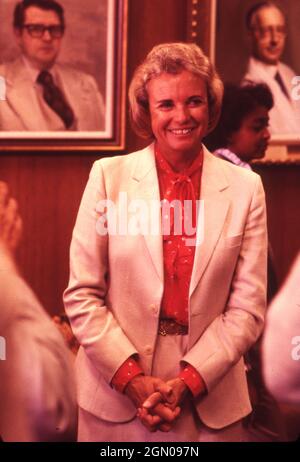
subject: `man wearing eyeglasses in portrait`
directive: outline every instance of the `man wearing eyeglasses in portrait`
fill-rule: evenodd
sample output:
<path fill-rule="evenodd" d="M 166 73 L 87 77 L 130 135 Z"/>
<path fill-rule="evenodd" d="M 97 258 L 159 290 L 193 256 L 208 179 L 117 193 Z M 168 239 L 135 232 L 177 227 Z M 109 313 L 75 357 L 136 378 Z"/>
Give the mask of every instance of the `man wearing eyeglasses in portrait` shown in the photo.
<path fill-rule="evenodd" d="M 16 60 L 0 65 L 0 74 L 5 80 L 6 88 L 5 101 L 0 101 L 0 129 L 14 131 L 24 130 L 37 131 L 58 131 L 69 130 L 92 131 L 105 130 L 104 103 L 94 78 L 92 76 L 65 65 L 56 62 L 59 54 L 66 26 L 63 7 L 55 0 L 22 0 L 15 6 L 13 23 L 15 36 L 22 54 Z"/>
<path fill-rule="evenodd" d="M 296 73 L 288 66 L 279 60 L 282 55 L 285 47 L 287 32 L 287 23 L 285 15 L 281 9 L 274 2 L 268 1 L 261 1 L 253 6 L 248 12 L 246 19 L 246 23 L 251 43 L 251 56 L 249 60 L 247 72 L 242 81 L 252 81 L 258 83 L 264 82 L 268 85 L 272 92 L 274 100 L 274 106 L 270 113 L 270 130 L 272 134 L 299 135 L 300 129 L 300 102 L 295 99 L 293 89 L 296 83 L 294 79 Z"/>

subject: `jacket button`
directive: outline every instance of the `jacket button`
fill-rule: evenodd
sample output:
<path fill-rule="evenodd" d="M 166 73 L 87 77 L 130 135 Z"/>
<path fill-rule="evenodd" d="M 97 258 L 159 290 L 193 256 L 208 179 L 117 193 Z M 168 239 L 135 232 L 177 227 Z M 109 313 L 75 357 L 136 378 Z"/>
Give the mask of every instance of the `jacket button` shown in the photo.
<path fill-rule="evenodd" d="M 158 306 L 155 304 L 151 304 L 150 306 L 150 310 L 151 310 L 153 314 L 157 314 L 158 312 Z"/>
<path fill-rule="evenodd" d="M 149 355 L 152 354 L 153 350 L 151 346 L 150 347 L 149 345 L 145 347 L 145 353 Z"/>

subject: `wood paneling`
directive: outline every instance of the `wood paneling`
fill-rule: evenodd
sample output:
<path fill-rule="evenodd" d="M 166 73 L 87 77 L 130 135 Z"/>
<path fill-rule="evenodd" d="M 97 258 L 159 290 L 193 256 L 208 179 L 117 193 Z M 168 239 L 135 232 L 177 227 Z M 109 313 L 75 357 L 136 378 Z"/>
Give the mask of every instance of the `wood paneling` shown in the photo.
<path fill-rule="evenodd" d="M 21 213 L 24 223 L 24 232 L 22 242 L 18 254 L 18 259 L 25 278 L 29 282 L 48 311 L 55 313 L 62 310 L 61 293 L 66 286 L 68 275 L 68 249 L 75 218 L 84 186 L 87 180 L 90 167 L 96 158 L 91 156 L 37 154 L 33 155 L 11 154 L 0 157 L 0 163 L 1 167 L 0 178 L 8 182 L 12 195 L 18 200 Z"/>
<path fill-rule="evenodd" d="M 283 281 L 293 260 L 300 249 L 300 215 L 299 211 L 300 195 L 300 165 L 289 166 L 284 164 L 276 166 L 264 166 L 256 167 L 256 171 L 261 175 L 265 189 L 267 206 L 268 219 L 269 237 L 274 252 L 276 269 L 278 277 L 279 283 Z"/>

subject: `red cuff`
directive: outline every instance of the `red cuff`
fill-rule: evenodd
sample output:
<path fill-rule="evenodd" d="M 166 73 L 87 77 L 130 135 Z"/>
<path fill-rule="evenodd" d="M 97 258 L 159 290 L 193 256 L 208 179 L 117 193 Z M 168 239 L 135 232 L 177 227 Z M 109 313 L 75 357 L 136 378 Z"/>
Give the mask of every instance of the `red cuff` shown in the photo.
<path fill-rule="evenodd" d="M 194 397 L 198 397 L 200 395 L 206 394 L 207 390 L 206 385 L 203 379 L 199 373 L 192 365 L 188 364 L 186 364 L 179 374 L 179 378 L 184 381 L 187 386 L 190 390 Z"/>
<path fill-rule="evenodd" d="M 132 378 L 138 375 L 143 374 L 143 371 L 137 362 L 132 358 L 128 358 L 120 367 L 115 374 L 111 382 L 113 388 L 122 393 L 129 382 Z"/>

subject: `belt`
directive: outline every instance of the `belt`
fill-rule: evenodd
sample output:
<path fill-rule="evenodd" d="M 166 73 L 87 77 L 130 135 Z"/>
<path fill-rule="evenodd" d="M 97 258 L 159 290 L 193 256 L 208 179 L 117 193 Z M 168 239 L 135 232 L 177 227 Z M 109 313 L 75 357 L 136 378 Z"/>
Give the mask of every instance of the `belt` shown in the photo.
<path fill-rule="evenodd" d="M 167 319 L 160 319 L 159 322 L 158 334 L 163 336 L 170 335 L 187 335 L 188 333 L 188 326 L 179 324 L 175 320 Z"/>

